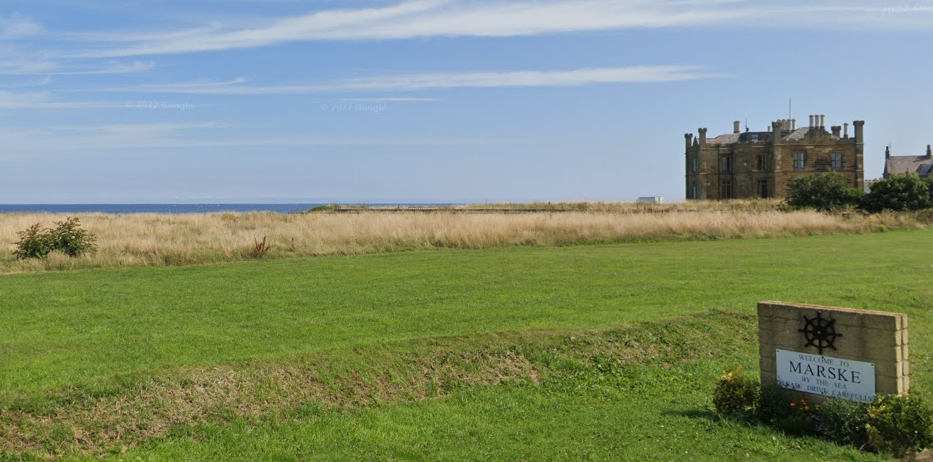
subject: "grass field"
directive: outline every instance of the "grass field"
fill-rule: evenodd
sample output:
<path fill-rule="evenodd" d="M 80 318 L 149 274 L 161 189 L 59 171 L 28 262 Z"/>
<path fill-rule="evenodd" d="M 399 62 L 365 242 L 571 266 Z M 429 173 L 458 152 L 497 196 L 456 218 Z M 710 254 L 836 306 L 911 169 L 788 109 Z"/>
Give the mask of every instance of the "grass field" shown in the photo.
<path fill-rule="evenodd" d="M 930 396 L 933 256 L 927 250 L 933 231 L 920 230 L 844 236 L 552 247 L 513 247 L 465 251 L 421 252 L 246 262 L 210 266 L 110 269 L 0 276 L 0 447 L 7 458 L 114 454 L 132 460 L 202 459 L 437 460 L 527 459 L 654 460 L 789 459 L 858 460 L 871 457 L 811 439 L 787 438 L 764 429 L 717 421 L 709 412 L 709 397 L 716 376 L 733 364 L 756 371 L 755 302 L 778 300 L 908 312 L 911 317 L 912 387 L 922 395 Z"/>
<path fill-rule="evenodd" d="M 44 259 L 15 260 L 12 252 L 19 233 L 35 223 L 49 228 L 67 216 L 46 214 L 0 214 L 0 273 L 105 267 L 172 266 L 239 261 L 333 255 L 348 255 L 441 249 L 478 249 L 508 246 L 556 246 L 634 242 L 777 237 L 874 232 L 885 228 L 921 228 L 931 221 L 930 217 L 907 213 L 864 216 L 858 214 L 832 215 L 808 211 L 780 212 L 772 200 L 734 204 L 696 203 L 661 205 L 623 204 L 586 204 L 586 210 L 578 210 L 580 203 L 568 213 L 547 211 L 506 215 L 494 210 L 509 210 L 510 204 L 500 205 L 490 213 L 467 213 L 468 208 L 432 213 L 369 211 L 362 213 L 313 213 L 298 215 L 263 213 L 225 213 L 178 215 L 138 214 L 121 215 L 77 214 L 82 226 L 97 237 L 97 251 L 74 259 L 57 252 Z M 264 241 L 271 247 L 259 251 L 256 243 Z"/>

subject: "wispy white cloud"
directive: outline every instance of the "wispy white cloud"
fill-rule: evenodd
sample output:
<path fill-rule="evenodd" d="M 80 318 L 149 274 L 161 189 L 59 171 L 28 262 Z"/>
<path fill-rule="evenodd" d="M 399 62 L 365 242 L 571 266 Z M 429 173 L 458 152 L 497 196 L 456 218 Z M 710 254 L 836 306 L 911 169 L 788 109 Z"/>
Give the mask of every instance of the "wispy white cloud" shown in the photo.
<path fill-rule="evenodd" d="M 152 62 L 148 62 L 136 61 L 132 63 L 121 63 L 115 62 L 109 63 L 96 67 L 88 67 L 80 68 L 76 67 L 70 68 L 66 67 L 59 70 L 42 73 L 46 75 L 93 75 L 116 74 L 139 73 L 151 70 L 156 65 Z"/>
<path fill-rule="evenodd" d="M 21 93 L 5 91 L 0 91 L 0 110 L 43 110 L 66 109 L 110 109 L 124 107 L 120 104 L 111 102 L 93 101 L 64 101 L 56 100 L 50 92 L 31 92 Z"/>
<path fill-rule="evenodd" d="M 410 91 L 461 88 L 525 87 L 561 87 L 602 84 L 672 82 L 723 76 L 705 72 L 693 66 L 634 66 L 610 68 L 590 68 L 560 71 L 509 71 L 487 72 L 436 73 L 389 75 L 292 85 L 262 86 L 252 85 L 242 78 L 219 82 L 203 82 L 89 89 L 84 91 L 191 94 L 210 95 L 281 95 L 338 92 L 365 92 Z"/>
<path fill-rule="evenodd" d="M 541 143 L 541 140 L 475 138 L 463 139 L 441 138 L 403 138 L 358 136 L 336 137 L 327 135 L 250 137 L 237 136 L 235 127 L 222 122 L 208 122 L 180 123 L 120 124 L 93 126 L 68 126 L 21 129 L 0 128 L 0 142 L 4 147 L 4 152 L 28 153 L 49 152 L 85 152 L 90 151 L 165 148 L 263 147 L 363 146 L 437 146 L 523 144 Z"/>
<path fill-rule="evenodd" d="M 38 35 L 44 32 L 44 28 L 39 24 L 18 14 L 5 17 L 0 16 L 0 40 L 16 39 L 31 36 Z"/>
<path fill-rule="evenodd" d="M 76 64 L 68 60 L 57 59 L 44 56 L 27 57 L 25 52 L 10 52 L 4 53 L 0 52 L 0 75 L 17 75 L 22 76 L 39 75 L 43 76 L 68 75 L 101 75 L 139 73 L 146 72 L 155 67 L 155 63 L 151 62 L 135 61 L 131 63 L 115 62 L 115 61 L 100 63 L 95 62 Z"/>
<path fill-rule="evenodd" d="M 140 34 L 135 32 L 117 33 L 71 34 L 68 39 L 85 43 L 85 48 L 77 56 L 103 58 L 184 53 L 253 48 L 298 41 L 331 40 L 384 40 L 426 37 L 502 37 L 589 32 L 641 28 L 728 26 L 745 27 L 753 20 L 756 27 L 801 27 L 859 23 L 867 27 L 933 27 L 933 8 L 917 7 L 898 7 L 876 0 L 830 0 L 815 4 L 797 0 L 770 2 L 746 0 L 555 0 L 498 2 L 479 0 L 406 0 L 390 6 L 316 11 L 307 14 L 270 20 L 257 20 L 250 26 L 226 26 L 220 23 L 210 24 L 200 28 Z"/>
<path fill-rule="evenodd" d="M 5 89 L 13 89 L 35 87 L 44 86 L 49 84 L 53 81 L 51 76 L 46 76 L 40 79 L 23 81 L 12 83 L 8 83 L 0 85 L 0 88 Z"/>

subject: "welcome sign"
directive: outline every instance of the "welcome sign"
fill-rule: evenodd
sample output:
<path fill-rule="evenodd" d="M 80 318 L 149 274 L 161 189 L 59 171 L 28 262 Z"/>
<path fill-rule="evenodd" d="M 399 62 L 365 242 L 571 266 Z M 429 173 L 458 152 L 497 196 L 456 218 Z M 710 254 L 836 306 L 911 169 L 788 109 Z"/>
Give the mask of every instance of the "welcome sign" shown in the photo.
<path fill-rule="evenodd" d="M 841 397 L 863 402 L 869 402 L 875 398 L 875 368 L 873 363 L 822 356 L 778 349 L 776 351 L 777 381 L 782 387 L 803 392 L 833 397 Z"/>
<path fill-rule="evenodd" d="M 779 302 L 762 302 L 758 304 L 760 361 L 762 383 L 774 383 L 803 395 L 814 402 L 819 402 L 825 397 L 839 397 L 864 402 L 871 401 L 878 394 L 906 394 L 909 390 L 909 356 L 906 314 L 810 305 L 791 304 Z"/>

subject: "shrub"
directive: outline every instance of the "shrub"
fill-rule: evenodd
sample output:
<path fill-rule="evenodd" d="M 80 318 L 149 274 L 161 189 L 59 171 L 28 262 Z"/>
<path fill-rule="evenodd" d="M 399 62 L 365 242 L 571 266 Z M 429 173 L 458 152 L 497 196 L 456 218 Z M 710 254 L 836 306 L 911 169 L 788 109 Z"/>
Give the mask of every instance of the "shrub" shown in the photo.
<path fill-rule="evenodd" d="M 757 380 L 744 377 L 741 373 L 741 368 L 735 371 L 731 371 L 719 378 L 713 398 L 714 405 L 717 413 L 721 415 L 726 415 L 753 409 L 758 396 L 758 392 L 760 385 Z"/>
<path fill-rule="evenodd" d="M 796 401 L 792 401 L 786 404 L 790 411 L 785 417 L 776 421 L 774 426 L 788 434 L 795 435 L 812 435 L 817 433 L 817 422 L 819 418 L 820 405 L 812 405 L 804 399 Z"/>
<path fill-rule="evenodd" d="M 816 430 L 816 424 L 819 411 L 818 406 L 812 406 L 803 399 L 795 401 L 792 394 L 787 390 L 781 387 L 776 382 L 762 385 L 755 409 L 755 417 L 763 423 L 778 429 L 788 434 L 799 435 L 814 434 Z"/>
<path fill-rule="evenodd" d="M 36 258 L 44 258 L 50 253 L 53 248 L 50 234 L 46 231 L 41 230 L 40 225 L 36 224 L 23 231 L 17 233 L 20 239 L 15 245 L 14 255 L 19 259 Z"/>
<path fill-rule="evenodd" d="M 903 457 L 908 451 L 920 451 L 933 445 L 933 411 L 923 401 L 916 397 L 893 395 L 883 395 L 878 397 L 867 406 L 867 421 L 865 425 L 868 445 L 878 451 L 889 451 L 898 457 Z"/>
<path fill-rule="evenodd" d="M 769 425 L 787 417 L 791 410 L 788 405 L 792 400 L 792 396 L 789 391 L 781 387 L 776 383 L 762 384 L 760 391 L 758 400 L 755 409 L 755 416 L 762 422 Z"/>
<path fill-rule="evenodd" d="M 857 205 L 859 202 L 853 202 L 853 195 L 858 194 L 849 191 L 843 178 L 830 173 L 819 175 L 807 176 L 796 179 L 792 183 L 785 203 L 792 208 L 813 208 L 823 211 L 831 211 L 844 208 L 849 205 Z"/>
<path fill-rule="evenodd" d="M 96 247 L 95 243 L 96 237 L 85 229 L 81 229 L 78 218 L 72 217 L 68 217 L 65 221 L 56 223 L 57 227 L 49 230 L 50 238 L 53 250 L 59 250 L 70 256 L 74 257 L 89 252 L 93 251 Z"/>
<path fill-rule="evenodd" d="M 868 439 L 866 428 L 868 420 L 867 404 L 851 400 L 835 398 L 837 399 L 826 399 L 820 409 L 820 420 L 817 427 L 817 431 L 826 438 L 838 444 L 849 445 L 861 448 L 867 447 Z"/>
<path fill-rule="evenodd" d="M 916 174 L 909 173 L 901 175 L 893 175 L 888 178 L 878 180 L 872 183 L 870 192 L 865 198 L 864 207 L 871 212 L 879 212 L 885 210 L 903 211 L 910 210 L 918 210 L 928 208 L 932 206 L 930 184 L 920 179 Z"/>
<path fill-rule="evenodd" d="M 846 203 L 854 207 L 858 207 L 863 208 L 867 195 L 864 189 L 858 188 L 846 188 Z"/>
<path fill-rule="evenodd" d="M 92 251 L 96 248 L 95 243 L 96 237 L 86 230 L 80 228 L 79 220 L 75 218 L 68 218 L 64 221 L 56 223 L 56 228 L 42 230 L 39 224 L 35 224 L 24 231 L 17 233 L 20 239 L 15 245 L 14 255 L 19 259 L 34 258 L 46 258 L 50 252 L 57 250 L 73 257 Z"/>

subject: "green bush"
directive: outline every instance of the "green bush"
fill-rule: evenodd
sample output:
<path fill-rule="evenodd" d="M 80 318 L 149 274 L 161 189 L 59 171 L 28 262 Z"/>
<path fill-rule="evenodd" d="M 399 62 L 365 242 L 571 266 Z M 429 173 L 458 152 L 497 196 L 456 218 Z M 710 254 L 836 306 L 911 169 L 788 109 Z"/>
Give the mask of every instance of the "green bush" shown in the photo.
<path fill-rule="evenodd" d="M 719 378 L 713 398 L 714 405 L 717 413 L 721 415 L 732 414 L 738 412 L 742 412 L 753 409 L 758 396 L 760 385 L 757 380 L 747 378 L 742 375 L 740 368 L 735 371 L 727 373 Z"/>
<path fill-rule="evenodd" d="M 15 244 L 16 248 L 13 253 L 18 259 L 37 258 L 45 258 L 53 249 L 53 245 L 51 241 L 51 235 L 46 231 L 41 230 L 40 225 L 36 224 L 23 231 L 17 232 L 20 240 Z"/>
<path fill-rule="evenodd" d="M 72 257 L 93 251 L 96 247 L 95 242 L 97 238 L 86 230 L 80 228 L 79 219 L 71 217 L 61 222 L 57 222 L 55 228 L 42 230 L 38 223 L 25 230 L 17 233 L 20 239 L 15 245 L 14 255 L 19 259 L 36 258 L 46 258 L 50 252 L 58 250 Z"/>
<path fill-rule="evenodd" d="M 778 429 L 788 434 L 797 435 L 815 434 L 819 409 L 816 405 L 812 407 L 803 399 L 795 401 L 792 394 L 787 390 L 781 387 L 776 383 L 762 384 L 755 410 L 755 416 L 760 422 Z"/>
<path fill-rule="evenodd" d="M 804 398 L 787 404 L 791 411 L 785 417 L 776 421 L 773 425 L 787 434 L 794 435 L 812 435 L 817 433 L 817 425 L 820 409 L 819 405 L 811 406 Z"/>
<path fill-rule="evenodd" d="M 864 189 L 858 188 L 846 188 L 846 203 L 854 207 L 863 208 L 867 195 Z"/>
<path fill-rule="evenodd" d="M 759 395 L 759 399 L 756 403 L 755 412 L 757 419 L 766 424 L 771 425 L 789 416 L 792 410 L 789 405 L 793 400 L 792 396 L 789 391 L 781 387 L 776 383 L 762 384 Z"/>
<path fill-rule="evenodd" d="M 750 415 L 762 423 L 789 434 L 820 436 L 833 442 L 879 452 L 889 452 L 898 457 L 933 446 L 933 411 L 921 398 L 896 395 L 879 395 L 871 403 L 863 403 L 841 398 L 828 398 L 820 405 L 811 405 L 804 399 L 795 400 L 792 392 L 775 383 L 764 384 L 759 387 L 757 381 L 742 377 L 739 370 L 719 377 L 713 400 L 718 414 L 733 417 L 746 417 Z"/>
<path fill-rule="evenodd" d="M 865 197 L 864 208 L 872 212 L 880 212 L 884 210 L 903 211 L 924 209 L 932 207 L 930 183 L 920 179 L 916 174 L 909 173 L 901 175 L 893 175 L 888 178 L 877 180 L 872 183 L 870 193 Z"/>
<path fill-rule="evenodd" d="M 850 205 L 858 205 L 858 198 L 853 196 L 858 194 L 848 190 L 854 188 L 847 188 L 845 179 L 830 173 L 819 175 L 807 176 L 796 179 L 791 183 L 786 202 L 789 207 L 797 209 L 802 208 L 813 208 L 823 211 L 831 211 L 845 208 Z"/>
<path fill-rule="evenodd" d="M 903 457 L 908 451 L 920 451 L 933 445 L 933 410 L 917 397 L 893 395 L 883 395 L 878 397 L 867 406 L 867 415 L 865 427 L 867 434 L 867 441 L 870 447 L 878 451 L 888 451 L 899 457 Z"/>
<path fill-rule="evenodd" d="M 850 399 L 826 399 L 820 408 L 820 419 L 816 430 L 827 439 L 838 444 L 854 446 L 860 448 L 867 448 L 868 438 L 866 427 L 868 420 L 867 404 L 851 400 Z"/>
<path fill-rule="evenodd" d="M 96 237 L 85 229 L 81 229 L 78 218 L 72 217 L 68 217 L 65 221 L 56 223 L 57 227 L 49 230 L 53 250 L 59 250 L 72 257 L 93 251 L 96 247 L 95 243 Z"/>

